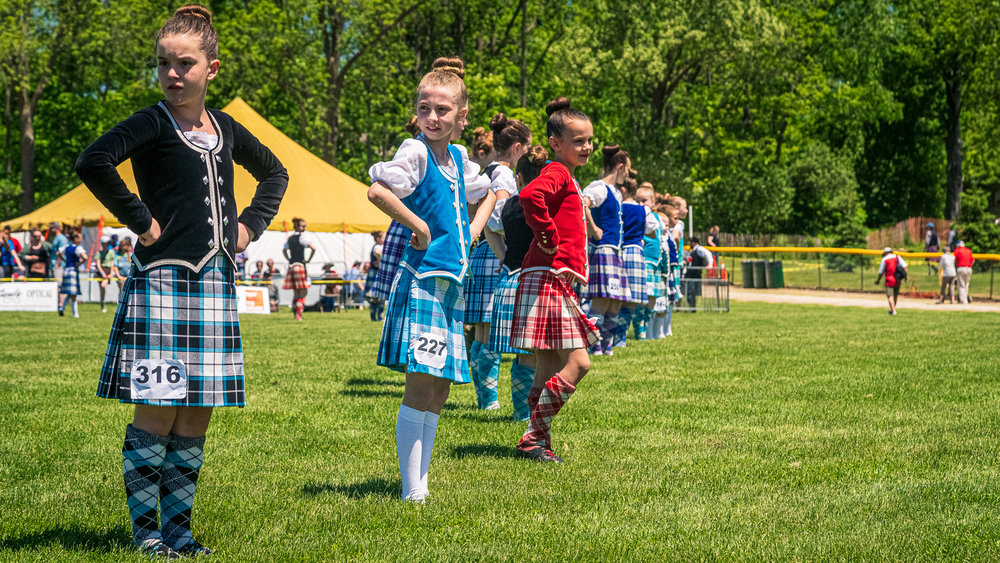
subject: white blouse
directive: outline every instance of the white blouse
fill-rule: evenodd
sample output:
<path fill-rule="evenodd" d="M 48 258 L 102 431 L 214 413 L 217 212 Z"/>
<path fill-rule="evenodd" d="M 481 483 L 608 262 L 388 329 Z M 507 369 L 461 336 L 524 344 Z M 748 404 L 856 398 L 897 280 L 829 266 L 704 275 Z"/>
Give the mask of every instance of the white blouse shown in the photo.
<path fill-rule="evenodd" d="M 410 196 L 422 180 L 427 170 L 428 150 L 424 142 L 416 139 L 407 139 L 401 145 L 391 161 L 375 163 L 368 171 L 372 183 L 381 181 L 398 197 L 402 199 Z M 489 188 L 489 180 L 481 175 L 479 166 L 468 159 L 467 149 L 463 146 L 457 145 L 462 158 L 462 166 L 467 198 L 470 203 L 475 203 L 482 199 Z M 451 161 L 446 165 L 439 166 L 444 173 L 453 178 L 457 177 L 458 168 L 455 162 Z"/>
<path fill-rule="evenodd" d="M 591 207 L 599 207 L 607 200 L 608 186 L 603 180 L 599 179 L 592 182 L 583 189 L 583 196 L 589 198 L 591 202 Z M 611 186 L 611 191 L 620 204 L 622 201 L 621 191 L 613 186 Z"/>
<path fill-rule="evenodd" d="M 493 177 L 490 184 L 490 189 L 495 193 L 499 190 L 507 191 L 511 197 L 517 197 L 518 191 L 515 175 L 511 169 L 500 163 L 495 162 L 490 165 L 496 165 L 493 172 Z M 486 226 L 491 230 L 498 233 L 503 233 L 503 228 L 501 216 L 504 206 L 509 198 L 497 201 Z"/>

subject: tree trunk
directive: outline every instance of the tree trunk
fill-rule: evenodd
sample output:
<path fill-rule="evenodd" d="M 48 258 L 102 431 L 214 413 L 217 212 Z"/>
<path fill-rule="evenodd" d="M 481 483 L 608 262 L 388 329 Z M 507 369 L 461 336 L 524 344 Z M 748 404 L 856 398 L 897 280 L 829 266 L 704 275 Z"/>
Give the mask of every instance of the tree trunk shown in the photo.
<path fill-rule="evenodd" d="M 959 219 L 961 198 L 963 187 L 963 145 L 961 133 L 962 88 L 961 73 L 960 69 L 952 69 L 946 72 L 944 79 L 946 90 L 947 103 L 945 124 L 946 130 L 946 154 L 947 158 L 946 171 L 946 197 L 945 218 L 954 221 Z"/>
<path fill-rule="evenodd" d="M 527 95 L 527 70 L 526 47 L 527 23 L 527 0 L 521 0 L 520 4 L 521 18 L 520 48 L 521 62 L 521 107 L 525 108 L 527 104 L 526 93 Z"/>
<path fill-rule="evenodd" d="M 33 105 L 29 100 L 25 100 L 20 111 L 21 145 L 21 189 L 22 195 L 21 210 L 22 214 L 27 214 L 34 210 L 34 197 L 35 193 L 34 186 L 35 162 L 35 135 L 33 125 Z"/>
<path fill-rule="evenodd" d="M 12 169 L 11 142 L 12 118 L 11 110 L 12 108 L 12 86 L 8 84 L 6 89 L 5 96 L 4 129 L 5 128 L 4 152 L 6 160 L 5 165 L 5 173 L 7 177 L 11 177 Z"/>

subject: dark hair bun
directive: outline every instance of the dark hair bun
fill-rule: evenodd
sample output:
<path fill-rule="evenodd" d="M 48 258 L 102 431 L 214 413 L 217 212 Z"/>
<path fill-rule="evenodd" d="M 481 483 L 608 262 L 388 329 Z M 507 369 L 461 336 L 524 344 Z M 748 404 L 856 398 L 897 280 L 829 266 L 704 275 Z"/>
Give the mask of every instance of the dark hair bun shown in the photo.
<path fill-rule="evenodd" d="M 603 154 L 605 158 L 610 157 L 616 154 L 621 150 L 620 145 L 605 145 L 602 150 Z"/>
<path fill-rule="evenodd" d="M 533 145 L 528 151 L 527 156 L 530 162 L 536 166 L 542 166 L 548 159 L 548 152 L 542 145 Z"/>
<path fill-rule="evenodd" d="M 502 113 L 497 113 L 491 120 L 489 124 L 490 129 L 495 133 L 499 133 L 507 126 L 508 122 L 507 116 Z"/>
<path fill-rule="evenodd" d="M 463 61 L 459 58 L 455 57 L 438 57 L 432 64 L 432 68 L 434 71 L 445 72 L 450 72 L 455 74 L 460 78 L 464 79 L 465 73 Z"/>
<path fill-rule="evenodd" d="M 405 125 L 405 130 L 415 137 L 420 133 L 417 117 L 413 115 Z"/>
<path fill-rule="evenodd" d="M 206 8 L 198 4 L 188 4 L 177 9 L 174 14 L 176 16 L 191 16 L 204 18 L 210 25 L 212 22 L 212 13 Z"/>
<path fill-rule="evenodd" d="M 569 109 L 571 106 L 570 100 L 565 97 L 559 97 L 549 102 L 546 107 L 546 112 L 548 116 L 552 116 L 555 113 L 562 110 Z"/>

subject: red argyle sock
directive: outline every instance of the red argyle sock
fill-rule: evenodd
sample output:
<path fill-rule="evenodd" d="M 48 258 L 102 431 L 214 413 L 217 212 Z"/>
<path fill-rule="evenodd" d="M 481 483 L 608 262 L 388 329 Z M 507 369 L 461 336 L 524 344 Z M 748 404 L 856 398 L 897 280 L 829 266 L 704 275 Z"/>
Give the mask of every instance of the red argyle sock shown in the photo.
<path fill-rule="evenodd" d="M 537 405 L 542 392 L 545 387 L 536 387 L 532 386 L 528 394 L 526 399 L 529 413 L 533 412 Z"/>
<path fill-rule="evenodd" d="M 521 449 L 528 449 L 539 446 L 549 448 L 551 422 L 576 389 L 575 387 L 556 374 L 546 382 L 545 388 L 541 392 L 537 405 L 531 411 L 529 425 L 518 446 Z"/>

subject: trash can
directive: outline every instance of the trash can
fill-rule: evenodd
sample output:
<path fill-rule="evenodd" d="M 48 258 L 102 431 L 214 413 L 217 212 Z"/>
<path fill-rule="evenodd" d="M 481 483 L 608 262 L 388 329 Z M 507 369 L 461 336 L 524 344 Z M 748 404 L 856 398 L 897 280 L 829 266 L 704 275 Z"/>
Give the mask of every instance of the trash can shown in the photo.
<path fill-rule="evenodd" d="M 744 260 L 741 265 L 742 283 L 742 288 L 754 288 L 754 283 L 753 270 L 752 261 L 748 260 Z"/>
<path fill-rule="evenodd" d="M 766 286 L 769 288 L 778 288 L 782 287 L 779 280 L 781 265 L 781 261 L 771 261 L 767 263 L 766 270 Z"/>
<path fill-rule="evenodd" d="M 774 262 L 776 264 L 775 269 L 776 283 L 775 288 L 785 288 L 783 273 L 783 262 L 779 260 Z"/>
<path fill-rule="evenodd" d="M 754 288 L 767 288 L 766 269 L 766 260 L 755 260 L 753 263 L 753 272 Z"/>

